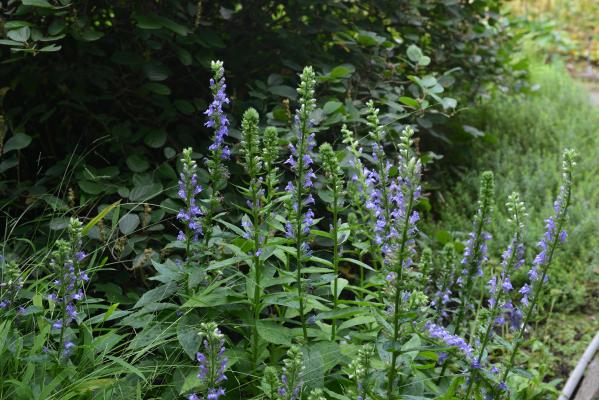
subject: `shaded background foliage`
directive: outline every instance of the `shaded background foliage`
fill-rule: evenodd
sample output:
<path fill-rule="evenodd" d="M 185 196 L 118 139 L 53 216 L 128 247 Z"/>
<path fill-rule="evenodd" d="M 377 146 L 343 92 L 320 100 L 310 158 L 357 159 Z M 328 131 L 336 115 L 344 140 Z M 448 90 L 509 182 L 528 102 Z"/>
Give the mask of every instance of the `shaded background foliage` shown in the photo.
<path fill-rule="evenodd" d="M 455 1 L 404 0 L 400 1 L 250 1 L 126 1 L 10 0 L 3 9 L 2 65 L 0 73 L 4 96 L 2 102 L 4 152 L 0 166 L 3 213 L 15 216 L 26 211 L 38 216 L 52 209 L 55 218 L 22 225 L 10 233 L 22 234 L 35 229 L 42 244 L 54 230 L 65 227 L 65 212 L 76 206 L 80 215 L 97 213 L 96 206 L 122 198 L 130 213 L 119 225 L 123 248 L 112 249 L 114 258 L 134 257 L 147 263 L 149 247 L 160 248 L 172 232 L 164 227 L 165 212 L 141 203 L 160 203 L 166 210 L 178 208 L 172 199 L 177 175 L 172 163 L 183 146 L 192 146 L 202 153 L 210 140 L 202 112 L 208 104 L 209 59 L 224 59 L 232 105 L 232 128 L 238 125 L 235 117 L 251 104 L 273 125 L 288 128 L 296 94 L 297 72 L 305 65 L 314 65 L 319 73 L 319 130 L 328 140 L 337 141 L 340 124 L 363 121 L 360 111 L 366 98 L 372 98 L 383 107 L 382 120 L 389 126 L 391 142 L 406 121 L 418 124 L 421 150 L 443 154 L 449 145 L 479 136 L 480 132 L 450 123 L 448 118 L 492 83 L 497 85 L 510 76 L 510 37 L 499 15 L 500 0 Z"/>

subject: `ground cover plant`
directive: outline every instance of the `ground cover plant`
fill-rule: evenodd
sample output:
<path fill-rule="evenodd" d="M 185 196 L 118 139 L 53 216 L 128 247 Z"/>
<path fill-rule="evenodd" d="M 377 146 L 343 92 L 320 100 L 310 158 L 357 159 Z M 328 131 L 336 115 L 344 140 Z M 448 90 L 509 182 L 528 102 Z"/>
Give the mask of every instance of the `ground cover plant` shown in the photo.
<path fill-rule="evenodd" d="M 89 217 L 73 216 L 61 228 L 59 219 L 48 251 L 18 233 L 19 221 L 11 221 L 2 246 L 2 294 L 0 332 L 0 397 L 20 399 L 129 398 L 248 399 L 526 399 L 551 398 L 555 390 L 522 368 L 518 358 L 529 339 L 529 327 L 537 317 L 561 247 L 567 242 L 568 212 L 575 183 L 576 152 L 567 148 L 551 168 L 560 171 L 560 187 L 549 188 L 555 198 L 543 217 L 543 228 L 532 243 L 527 238 L 528 209 L 516 190 L 503 202 L 497 200 L 504 189 L 489 170 L 481 174 L 478 200 L 471 215 L 471 231 L 464 240 L 449 240 L 439 252 L 418 228 L 430 205 L 424 184 L 422 155 L 414 145 L 417 126 L 384 124 L 374 101 L 368 101 L 355 120 L 339 128 L 339 140 L 328 143 L 318 126 L 317 75 L 311 66 L 302 70 L 290 126 L 264 126 L 265 117 L 252 108 L 244 110 L 237 137 L 231 135 L 235 126 L 227 111 L 231 104 L 222 61 L 212 61 L 211 96 L 203 116 L 213 138 L 206 148 L 184 148 L 175 167 L 179 185 L 166 189 L 168 200 L 159 205 L 103 203 Z M 132 268 L 150 287 L 138 298 L 109 283 L 115 270 L 107 255 L 127 247 L 128 233 L 162 230 L 169 243 L 158 252 L 150 249 L 135 262 L 152 264 L 150 268 Z M 491 235 L 498 209 L 503 210 L 507 234 L 496 244 Z M 68 204 L 69 198 L 47 197 L 51 204 Z M 15 146 L 14 135 L 4 147 Z M 526 276 L 516 284 L 515 274 Z"/>

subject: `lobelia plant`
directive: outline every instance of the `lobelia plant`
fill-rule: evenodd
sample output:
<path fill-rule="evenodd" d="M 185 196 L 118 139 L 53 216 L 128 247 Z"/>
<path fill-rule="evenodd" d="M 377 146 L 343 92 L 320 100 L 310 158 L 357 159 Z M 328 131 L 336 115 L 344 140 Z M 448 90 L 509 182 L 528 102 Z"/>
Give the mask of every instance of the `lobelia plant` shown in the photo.
<path fill-rule="evenodd" d="M 84 298 L 83 286 L 89 279 L 88 275 L 82 268 L 82 262 L 88 255 L 81 250 L 82 240 L 82 224 L 77 218 L 71 218 L 68 227 L 69 241 L 60 239 L 55 242 L 56 249 L 53 253 L 50 264 L 56 275 L 56 279 L 52 282 L 53 292 L 48 295 L 48 300 L 58 306 L 58 317 L 52 323 L 52 330 L 59 333 L 57 340 L 58 344 L 57 353 L 58 358 L 68 358 L 74 349 L 73 333 L 68 331 L 69 325 L 78 318 L 77 303 Z"/>
<path fill-rule="evenodd" d="M 191 255 L 191 244 L 198 242 L 199 238 L 203 233 L 202 224 L 202 217 L 203 213 L 200 207 L 198 196 L 202 191 L 202 187 L 198 184 L 197 169 L 197 164 L 192 158 L 193 149 L 187 148 L 183 150 L 183 157 L 181 160 L 183 170 L 180 174 L 178 194 L 179 198 L 184 201 L 185 207 L 178 212 L 177 216 L 177 220 L 184 224 L 184 231 L 179 231 L 177 239 L 185 243 L 186 255 L 188 262 Z"/>
<path fill-rule="evenodd" d="M 308 342 L 308 336 L 305 311 L 303 265 L 311 255 L 311 250 L 308 242 L 310 235 L 310 229 L 314 223 L 314 212 L 308 206 L 315 203 L 310 191 L 313 186 L 313 181 L 316 176 L 311 168 L 313 161 L 310 153 L 315 145 L 315 134 L 311 131 L 314 126 L 311 115 L 317 105 L 314 97 L 316 81 L 314 70 L 310 67 L 306 67 L 300 75 L 300 84 L 297 90 L 300 97 L 299 105 L 294 118 L 294 127 L 297 137 L 296 145 L 288 144 L 291 154 L 284 164 L 288 164 L 294 173 L 294 181 L 289 181 L 285 189 L 290 195 L 286 203 L 288 220 L 285 227 L 286 231 L 286 237 L 294 243 L 295 250 L 296 282 L 299 307 L 299 315 L 304 340 Z"/>
<path fill-rule="evenodd" d="M 563 154 L 562 163 L 562 182 L 558 196 L 554 203 L 554 215 L 548 217 L 545 221 L 545 232 L 538 244 L 539 250 L 533 261 L 532 266 L 528 272 L 530 282 L 522 287 L 519 292 L 522 296 L 521 301 L 522 313 L 524 317 L 515 336 L 515 341 L 507 362 L 504 366 L 504 370 L 500 380 L 500 384 L 493 388 L 493 394 L 503 393 L 503 397 L 508 399 L 510 395 L 506 381 L 514 366 L 516 356 L 524 340 L 525 329 L 532 320 L 536 307 L 543 292 L 544 286 L 548 280 L 549 269 L 553 260 L 556 249 L 566 241 L 567 235 L 565 228 L 567 217 L 567 212 L 571 199 L 573 171 L 576 165 L 576 152 L 572 149 L 566 149 Z"/>
<path fill-rule="evenodd" d="M 490 280 L 488 284 L 489 288 L 488 315 L 483 335 L 480 339 L 480 346 L 478 350 L 478 355 L 472 363 L 470 370 L 470 377 L 466 391 L 466 396 L 469 397 L 473 388 L 478 387 L 480 383 L 479 372 L 484 367 L 483 363 L 487 346 L 493 335 L 493 329 L 505 325 L 506 319 L 504 315 L 508 317 L 511 327 L 518 327 L 521 321 L 521 311 L 513 307 L 513 288 L 511 278 L 514 271 L 520 269 L 524 263 L 525 247 L 523 240 L 524 220 L 527 216 L 524 203 L 520 201 L 519 193 L 511 193 L 506 206 L 510 214 L 509 222 L 513 231 L 511 241 L 502 255 L 502 259 L 499 271 Z M 494 366 L 491 370 L 496 374 L 499 370 Z M 505 385 L 502 381 L 501 386 Z"/>
<path fill-rule="evenodd" d="M 353 207 L 349 211 L 347 217 L 348 223 L 350 227 L 350 239 L 352 243 L 359 251 L 360 256 L 376 254 L 373 237 L 368 227 L 371 223 L 370 218 L 372 214 L 365 206 L 368 200 L 370 183 L 369 172 L 364 166 L 362 162 L 363 150 L 358 140 L 354 137 L 354 133 L 344 124 L 341 129 L 343 136 L 343 143 L 346 144 L 346 150 L 351 156 L 347 174 L 351 177 L 347 179 L 346 190 L 349 202 Z M 360 286 L 364 285 L 366 269 L 360 265 Z"/>
<path fill-rule="evenodd" d="M 343 207 L 343 194 L 344 181 L 341 168 L 339 166 L 337 156 L 329 143 L 323 143 L 319 150 L 326 184 L 331 193 L 331 200 L 329 206 L 329 211 L 331 212 L 332 220 L 329 233 L 332 240 L 332 259 L 334 279 L 333 282 L 333 314 L 337 311 L 339 294 L 339 275 L 340 247 L 339 241 L 341 232 L 340 228 L 339 213 Z M 331 340 L 336 340 L 336 330 L 337 324 L 334 318 L 331 323 Z"/>
<path fill-rule="evenodd" d="M 478 207 L 460 265 L 455 252 L 463 244 L 450 241 L 441 249 L 418 230 L 422 201 L 422 165 L 414 144 L 414 129 L 408 125 L 398 132 L 382 123 L 372 100 L 367 103 L 367 155 L 363 152 L 355 133 L 343 126 L 344 153 L 323 142 L 314 166 L 315 122 L 320 114 L 314 94 L 317 75 L 308 66 L 302 73 L 290 155 L 283 164 L 279 158 L 279 136 L 276 127 L 260 128 L 260 114 L 251 107 L 242 114 L 240 144 L 231 147 L 245 174 L 236 189 L 245 204 L 222 204 L 219 192 L 227 183 L 229 149 L 225 143 L 229 124 L 222 107 L 227 103 L 222 62 L 214 62 L 213 101 L 206 113 L 215 134 L 206 163 L 209 180 L 204 192 L 197 181 L 202 172 L 190 147 L 182 151 L 177 197 L 184 203 L 176 218 L 182 227 L 172 248 L 185 248 L 185 262 L 182 267 L 179 254 L 162 253 L 160 262 L 152 262 L 159 275 L 151 278 L 164 284 L 143 294 L 131 309 L 118 309 L 119 304 L 99 305 L 106 313 L 87 317 L 96 305 L 79 314 L 86 276 L 81 238 L 87 231 L 77 219 L 70 220 L 68 240 L 57 240 L 51 263 L 56 278 L 51 284 L 48 332 L 18 342 L 19 333 L 34 321 L 29 316 L 44 312 L 42 302 L 21 278 L 20 269 L 3 261 L 0 307 L 7 321 L 0 321 L 0 337 L 9 339 L 10 347 L 0 342 L 0 371 L 18 371 L 18 349 L 39 342 L 39 352 L 33 345 L 27 359 L 53 360 L 45 371 L 57 371 L 63 363 L 69 368 L 81 358 L 106 357 L 123 368 L 101 390 L 108 399 L 132 378 L 152 377 L 149 390 L 140 378 L 133 392 L 151 398 L 172 398 L 185 393 L 190 400 L 211 400 L 260 397 L 272 400 L 321 400 L 329 398 L 366 400 L 431 399 L 492 399 L 517 398 L 532 399 L 514 391 L 520 350 L 525 344 L 525 333 L 534 321 L 556 249 L 565 241 L 566 214 L 570 199 L 574 154 L 570 149 L 564 154 L 562 187 L 528 275 L 529 282 L 516 289 L 514 274 L 526 265 L 524 231 L 525 208 L 516 192 L 507 198 L 511 236 L 497 262 L 487 251 L 494 198 L 493 174 L 483 172 Z M 132 338 L 125 346 L 115 346 L 100 357 L 94 353 L 97 343 L 120 330 Z M 188 363 L 179 363 L 179 352 L 197 360 L 199 371 L 190 373 Z M 41 355 L 41 348 L 49 335 L 54 346 Z M 12 307 L 28 302 L 31 296 L 33 305 L 13 313 Z M 393 153 L 386 136 L 400 137 Z M 198 285 L 210 271 L 218 271 L 206 285 Z M 187 278 L 187 292 L 182 298 L 176 294 Z M 81 343 L 81 357 L 70 357 L 77 343 Z M 225 348 L 226 334 L 235 343 L 228 352 Z M 286 190 L 278 189 L 282 177 L 289 178 Z M 185 352 L 171 351 L 176 347 L 174 336 Z M 312 195 L 314 184 L 320 192 L 317 201 Z M 212 321 L 219 316 L 224 332 Z M 48 387 L 43 373 L 38 386 Z M 0 379 L 0 396 L 7 385 Z M 236 357 L 230 364 L 225 352 Z M 85 304 L 98 304 L 94 297 Z"/>
<path fill-rule="evenodd" d="M 201 329 L 198 334 L 202 341 L 203 351 L 197 353 L 197 360 L 199 364 L 199 372 L 197 376 L 203 384 L 203 393 L 205 400 L 218 400 L 218 398 L 225 395 L 225 390 L 221 387 L 221 383 L 227 379 L 226 372 L 228 364 L 228 360 L 225 354 L 225 338 L 219 329 L 216 323 L 210 322 L 200 324 Z M 195 393 L 188 396 L 188 400 L 201 400 Z"/>
<path fill-rule="evenodd" d="M 260 319 L 261 308 L 263 260 L 262 256 L 268 235 L 268 208 L 272 199 L 274 187 L 276 180 L 276 172 L 273 165 L 277 156 L 278 146 L 275 128 L 268 128 L 264 134 L 262 141 L 258 125 L 259 121 L 259 115 L 255 109 L 251 108 L 244 113 L 242 121 L 242 129 L 241 152 L 244 157 L 242 163 L 249 177 L 248 187 L 240 189 L 246 200 L 248 208 L 241 208 L 247 213 L 242 218 L 243 235 L 245 239 L 251 242 L 251 248 L 250 255 L 251 259 L 250 268 L 253 272 L 253 285 L 254 289 L 252 301 L 253 306 L 252 361 L 252 370 L 256 369 L 260 351 L 257 325 Z M 265 148 L 264 157 L 261 150 L 263 143 Z"/>
<path fill-rule="evenodd" d="M 228 118 L 223 109 L 224 105 L 229 104 L 229 99 L 226 93 L 226 86 L 224 72 L 224 65 L 222 61 L 212 61 L 211 66 L 213 77 L 210 81 L 210 88 L 213 96 L 213 100 L 204 113 L 207 117 L 205 126 L 214 130 L 213 142 L 209 147 L 210 157 L 205 160 L 205 164 L 209 173 L 210 185 L 210 192 L 207 201 L 206 211 L 204 217 L 204 232 L 203 253 L 207 253 L 204 257 L 205 264 L 207 264 L 207 256 L 210 250 L 210 242 L 213 232 L 213 220 L 222 200 L 220 195 L 220 191 L 225 188 L 229 175 L 228 169 L 223 162 L 230 158 L 230 150 L 225 141 L 228 134 L 229 122 Z"/>

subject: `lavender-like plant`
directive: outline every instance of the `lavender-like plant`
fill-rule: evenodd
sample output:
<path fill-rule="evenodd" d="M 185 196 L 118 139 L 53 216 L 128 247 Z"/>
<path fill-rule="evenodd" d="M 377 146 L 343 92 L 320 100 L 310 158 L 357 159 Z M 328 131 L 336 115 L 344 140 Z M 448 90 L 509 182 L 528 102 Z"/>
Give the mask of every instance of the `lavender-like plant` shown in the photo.
<path fill-rule="evenodd" d="M 494 390 L 494 395 L 507 388 L 505 383 L 514 366 L 516 356 L 523 342 L 525 330 L 531 321 L 540 298 L 547 282 L 549 269 L 553 260 L 554 254 L 559 245 L 564 243 L 567 237 L 565 226 L 567 215 L 567 210 L 570 204 L 573 172 L 576 165 L 576 152 L 572 149 L 566 149 L 563 154 L 562 163 L 562 184 L 557 198 L 554 204 L 554 214 L 545 220 L 545 234 L 538 244 L 539 250 L 534 260 L 528 274 L 530 282 L 519 291 L 522 295 L 522 305 L 524 318 L 516 334 L 514 345 L 504 369 L 500 383 Z M 507 391 L 502 392 L 508 397 Z"/>
<path fill-rule="evenodd" d="M 82 240 L 82 224 L 77 218 L 71 218 L 68 229 L 69 240 L 57 240 L 50 264 L 56 272 L 57 277 L 52 283 L 54 291 L 48 295 L 48 299 L 60 307 L 59 317 L 52 322 L 52 329 L 59 332 L 59 340 L 58 353 L 59 357 L 68 357 L 74 348 L 74 343 L 70 340 L 66 340 L 67 327 L 77 318 L 78 314 L 76 303 L 84 298 L 83 286 L 89 279 L 87 273 L 80 267 L 87 254 L 81 250 Z"/>
<path fill-rule="evenodd" d="M 387 377 L 388 393 L 389 400 L 393 399 L 397 367 L 396 363 L 399 355 L 398 342 L 400 335 L 400 316 L 402 312 L 402 302 L 411 295 L 402 290 L 404 271 L 410 268 L 413 263 L 413 257 L 416 252 L 415 245 L 415 237 L 417 230 L 416 224 L 419 219 L 419 214 L 414 209 L 421 193 L 420 181 L 421 165 L 419 158 L 412 153 L 413 136 L 414 132 L 411 127 L 406 127 L 401 134 L 399 148 L 399 155 L 398 176 L 391 181 L 390 191 L 393 210 L 389 215 L 391 219 L 388 238 L 393 241 L 386 243 L 393 255 L 387 278 L 388 283 L 392 288 L 394 298 L 392 308 L 393 315 L 392 319 L 393 333 L 392 341 L 393 349 Z"/>
<path fill-rule="evenodd" d="M 183 157 L 181 160 L 183 170 L 180 174 L 178 196 L 184 202 L 185 206 L 177 213 L 177 219 L 184 224 L 184 231 L 180 231 L 177 239 L 185 242 L 187 257 L 190 257 L 191 244 L 198 241 L 199 236 L 203 234 L 201 218 L 203 214 L 199 204 L 198 194 L 202 191 L 202 187 L 198 184 L 197 169 L 197 164 L 192 158 L 192 148 L 185 148 L 182 153 Z"/>
<path fill-rule="evenodd" d="M 374 357 L 374 346 L 367 344 L 362 346 L 359 350 L 356 358 L 350 363 L 349 368 L 350 372 L 348 377 L 355 382 L 356 388 L 356 400 L 362 400 L 366 399 L 366 395 L 370 389 L 370 379 L 372 371 L 372 361 Z"/>
<path fill-rule="evenodd" d="M 342 172 L 336 155 L 331 145 L 327 143 L 323 143 L 320 147 L 320 155 L 324 172 L 326 183 L 332 194 L 332 201 L 329 206 L 329 210 L 332 215 L 332 223 L 330 228 L 330 232 L 333 243 L 333 249 L 332 260 L 334 277 L 333 286 L 333 312 L 337 311 L 339 292 L 338 288 L 339 274 L 339 269 L 340 247 L 339 241 L 340 229 L 339 212 L 343 205 L 343 193 L 344 181 Z M 335 319 L 332 319 L 331 340 L 335 340 L 337 324 Z"/>
<path fill-rule="evenodd" d="M 501 267 L 499 273 L 492 277 L 489 283 L 489 303 L 488 318 L 485 331 L 480 341 L 481 343 L 476 361 L 472 363 L 468 385 L 466 392 L 466 396 L 468 399 L 475 382 L 479 382 L 477 376 L 483 362 L 483 357 L 488 344 L 493 332 L 493 328 L 497 326 L 505 324 L 505 318 L 501 314 L 504 309 L 513 309 L 511 299 L 513 292 L 513 287 L 511 281 L 513 271 L 519 269 L 524 263 L 525 249 L 523 239 L 524 220 L 527 215 L 524 203 L 520 201 L 519 193 L 512 193 L 509 197 L 506 205 L 510 215 L 508 221 L 512 228 L 512 238 L 508 246 L 502 255 Z M 520 311 L 514 310 L 511 315 Z"/>
<path fill-rule="evenodd" d="M 301 393 L 303 386 L 303 375 L 304 373 L 303 358 L 302 354 L 297 346 L 292 346 L 287 352 L 287 358 L 283 361 L 284 365 L 280 380 L 280 385 L 277 392 L 280 400 L 296 400 L 300 399 Z"/>
<path fill-rule="evenodd" d="M 264 208 L 263 199 L 265 193 L 263 187 L 263 162 L 260 149 L 260 137 L 258 125 L 259 115 L 255 109 L 251 108 L 244 113 L 242 121 L 242 132 L 241 151 L 244 157 L 243 165 L 249 177 L 249 187 L 241 190 L 247 199 L 249 219 L 242 221 L 246 232 L 246 239 L 252 240 L 251 255 L 251 268 L 254 272 L 253 314 L 254 314 L 252 350 L 252 365 L 255 370 L 259 354 L 259 339 L 257 325 L 260 318 L 262 285 L 261 287 L 262 263 L 261 256 L 266 235 L 262 231 Z"/>
<path fill-rule="evenodd" d="M 228 360 L 225 354 L 225 337 L 214 322 L 201 323 L 199 335 L 203 340 L 203 352 L 197 352 L 197 358 L 199 365 L 199 372 L 197 376 L 204 384 L 204 390 L 205 400 L 218 400 L 218 398 L 225 395 L 225 390 L 219 385 L 227 379 L 226 374 Z M 190 394 L 188 400 L 200 400 L 197 394 Z"/>
<path fill-rule="evenodd" d="M 458 336 L 462 328 L 462 323 L 471 306 L 470 302 L 474 284 L 476 277 L 482 276 L 482 264 L 488 260 L 487 249 L 487 241 L 491 239 L 491 235 L 485 230 L 485 226 L 491 224 L 491 218 L 494 202 L 494 178 L 492 172 L 486 171 L 481 175 L 481 180 L 477 212 L 475 214 L 473 223 L 474 229 L 469 235 L 461 262 L 463 268 L 459 277 L 456 282 L 461 288 L 460 304 L 458 309 L 457 316 L 454 322 L 454 333 Z"/>
<path fill-rule="evenodd" d="M 371 213 L 365 207 L 366 202 L 369 198 L 369 178 L 365 175 L 369 173 L 362 162 L 363 151 L 358 140 L 354 137 L 354 133 L 344 124 L 341 129 L 343 136 L 343 143 L 346 144 L 346 149 L 352 156 L 349 163 L 348 172 L 350 178 L 347 181 L 347 187 L 348 201 L 352 204 L 352 208 L 348 212 L 347 217 L 351 232 L 350 238 L 354 245 L 361 250 L 361 254 L 375 254 L 375 249 L 373 245 L 373 237 L 369 228 Z M 363 286 L 365 275 L 365 269 L 360 266 L 360 286 Z"/>
<path fill-rule="evenodd" d="M 214 129 L 213 143 L 209 147 L 210 153 L 210 157 L 205 161 L 209 174 L 211 186 L 211 191 L 209 196 L 204 219 L 204 247 L 205 253 L 208 248 L 209 243 L 212 236 L 212 220 L 219 204 L 221 200 L 219 193 L 226 185 L 229 174 L 227 167 L 223 164 L 223 160 L 229 159 L 230 155 L 230 148 L 225 144 L 225 139 L 228 135 L 229 120 L 223 110 L 223 105 L 230 103 L 226 93 L 226 86 L 224 74 L 224 67 L 222 61 L 211 61 L 211 68 L 214 76 L 210 81 L 210 88 L 213 95 L 213 100 L 205 112 L 208 119 L 204 126 Z"/>
<path fill-rule="evenodd" d="M 295 180 L 287 184 L 286 191 L 291 194 L 287 204 L 288 220 L 286 224 L 286 236 L 294 242 L 295 246 L 296 272 L 296 281 L 299 306 L 299 313 L 304 340 L 308 340 L 305 312 L 302 265 L 311 253 L 308 242 L 311 227 L 314 223 L 314 213 L 308 206 L 315 202 L 309 190 L 313 185 L 314 173 L 311 167 L 313 161 L 310 154 L 315 144 L 314 134 L 311 130 L 314 124 L 310 117 L 316 106 L 314 96 L 316 80 L 312 67 L 306 67 L 300 75 L 300 84 L 297 90 L 300 96 L 299 105 L 295 117 L 295 128 L 297 135 L 296 145 L 290 144 L 291 155 L 285 163 L 289 165 L 295 174 Z"/>
<path fill-rule="evenodd" d="M 455 261 L 456 255 L 453 243 L 448 243 L 443 247 L 441 269 L 437 270 L 433 279 L 437 283 L 436 290 L 432 297 L 431 306 L 436 312 L 437 320 L 441 321 L 443 319 L 448 317 L 447 308 L 451 300 L 452 292 L 451 288 L 455 280 Z"/>

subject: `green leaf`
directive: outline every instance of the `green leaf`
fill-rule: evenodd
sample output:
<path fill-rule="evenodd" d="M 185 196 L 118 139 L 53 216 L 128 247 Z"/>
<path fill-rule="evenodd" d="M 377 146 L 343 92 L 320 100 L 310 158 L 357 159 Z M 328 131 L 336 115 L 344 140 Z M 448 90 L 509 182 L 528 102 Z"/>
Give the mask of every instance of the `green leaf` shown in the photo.
<path fill-rule="evenodd" d="M 409 97 L 404 96 L 399 98 L 399 101 L 404 104 L 410 106 L 410 107 L 419 108 L 419 103 L 416 99 Z"/>
<path fill-rule="evenodd" d="M 149 162 L 143 157 L 137 154 L 133 154 L 126 158 L 126 163 L 130 170 L 134 172 L 143 172 L 147 170 L 150 166 Z"/>
<path fill-rule="evenodd" d="M 346 279 L 342 278 L 336 278 L 336 279 L 330 282 L 331 292 L 332 293 L 334 297 L 339 298 L 339 296 L 342 291 L 349 283 L 350 282 Z M 337 293 L 335 293 L 335 282 L 337 282 Z"/>
<path fill-rule="evenodd" d="M 157 303 L 170 296 L 177 291 L 178 287 L 175 283 L 167 283 L 144 293 L 142 296 L 132 308 L 139 308 L 149 304 Z"/>
<path fill-rule="evenodd" d="M 180 47 L 179 47 L 175 49 L 175 51 L 179 60 L 184 66 L 188 66 L 192 64 L 193 63 L 193 59 L 191 53 L 185 49 Z"/>
<path fill-rule="evenodd" d="M 344 104 L 340 102 L 335 100 L 331 100 L 333 101 L 328 101 L 323 107 L 323 111 L 327 114 L 331 114 L 335 112 L 340 109 L 343 105 Z"/>
<path fill-rule="evenodd" d="M 268 89 L 272 94 L 283 97 L 291 99 L 296 99 L 297 97 L 297 93 L 295 89 L 289 86 L 283 85 L 276 85 L 268 88 Z"/>
<path fill-rule="evenodd" d="M 340 79 L 349 77 L 354 71 L 355 73 L 355 68 L 353 65 L 349 64 L 343 64 L 345 65 L 340 65 L 334 68 L 329 72 L 328 77 L 331 79 Z"/>
<path fill-rule="evenodd" d="M 154 148 L 158 148 L 162 147 L 165 143 L 167 138 L 167 132 L 163 129 L 153 129 L 144 133 L 144 143 L 150 147 Z"/>
<path fill-rule="evenodd" d="M 100 183 L 84 180 L 79 180 L 78 184 L 82 191 L 89 194 L 96 195 L 102 193 L 105 189 L 105 185 L 99 184 Z"/>
<path fill-rule="evenodd" d="M 40 52 L 54 52 L 59 51 L 62 47 L 59 45 L 54 44 L 50 44 L 39 49 Z"/>
<path fill-rule="evenodd" d="M 142 86 L 144 89 L 156 94 L 160 95 L 167 96 L 171 94 L 171 91 L 169 87 L 164 84 L 153 82 L 151 83 L 147 83 Z"/>
<path fill-rule="evenodd" d="M 162 325 L 157 324 L 155 325 L 147 325 L 142 331 L 135 335 L 129 344 L 127 348 L 129 350 L 135 350 L 150 346 L 154 344 L 158 344 L 168 338 L 170 331 L 163 329 Z"/>
<path fill-rule="evenodd" d="M 442 100 L 442 105 L 444 109 L 455 109 L 457 105 L 457 100 L 452 98 L 446 97 L 445 96 Z"/>
<path fill-rule="evenodd" d="M 318 348 L 314 346 L 302 346 L 301 350 L 303 354 L 303 358 L 304 372 L 303 377 L 305 384 L 305 388 L 309 390 L 315 388 L 319 388 L 324 386 L 324 360 Z"/>
<path fill-rule="evenodd" d="M 126 235 L 133 233 L 140 223 L 140 219 L 138 215 L 134 213 L 128 213 L 122 217 L 118 224 L 121 232 Z"/>
<path fill-rule="evenodd" d="M 188 32 L 188 29 L 184 26 L 177 23 L 169 19 L 162 17 L 160 17 L 161 23 L 163 27 L 170 30 L 180 36 L 187 36 Z"/>
<path fill-rule="evenodd" d="M 261 320 L 256 322 L 256 326 L 259 336 L 264 340 L 270 343 L 291 346 L 292 342 L 293 336 L 291 329 L 282 326 L 272 321 Z"/>
<path fill-rule="evenodd" d="M 413 62 L 418 63 L 423 56 L 421 49 L 417 46 L 413 44 L 407 48 L 407 49 L 406 53 L 409 59 Z"/>
<path fill-rule="evenodd" d="M 132 17 L 136 22 L 136 24 L 139 28 L 153 30 L 162 28 L 162 21 L 158 16 L 154 15 L 148 15 L 133 13 Z"/>
<path fill-rule="evenodd" d="M 158 183 L 153 183 L 151 184 L 135 186 L 129 193 L 128 197 L 131 201 L 136 202 L 145 202 L 158 195 L 162 192 L 163 188 L 162 184 Z"/>
<path fill-rule="evenodd" d="M 17 42 L 25 42 L 30 38 L 31 32 L 29 27 L 27 26 L 23 26 L 23 27 L 16 29 L 11 30 L 6 33 L 6 35 L 8 38 Z"/>
<path fill-rule="evenodd" d="M 50 9 L 56 8 L 46 0 L 22 0 L 22 4 L 26 6 L 30 6 L 42 8 L 52 8 Z"/>
<path fill-rule="evenodd" d="M 166 80 L 169 76 L 169 72 L 167 68 L 163 65 L 159 63 L 155 62 L 151 62 L 144 65 L 143 69 L 148 79 L 152 81 L 161 81 Z"/>
<path fill-rule="evenodd" d="M 87 42 L 95 41 L 103 37 L 105 35 L 100 31 L 98 31 L 91 28 L 89 28 L 80 33 L 80 38 L 84 41 L 89 41 Z"/>
<path fill-rule="evenodd" d="M 32 139 L 29 135 L 22 133 L 16 133 L 8 139 L 4 145 L 4 154 L 14 150 L 20 150 L 27 147 L 31 143 Z"/>
<path fill-rule="evenodd" d="M 194 314 L 185 314 L 179 321 L 177 325 L 177 338 L 181 346 L 191 360 L 195 360 L 197 352 L 201 345 L 202 339 L 198 334 L 199 330 L 198 326 L 200 322 L 200 318 Z"/>

